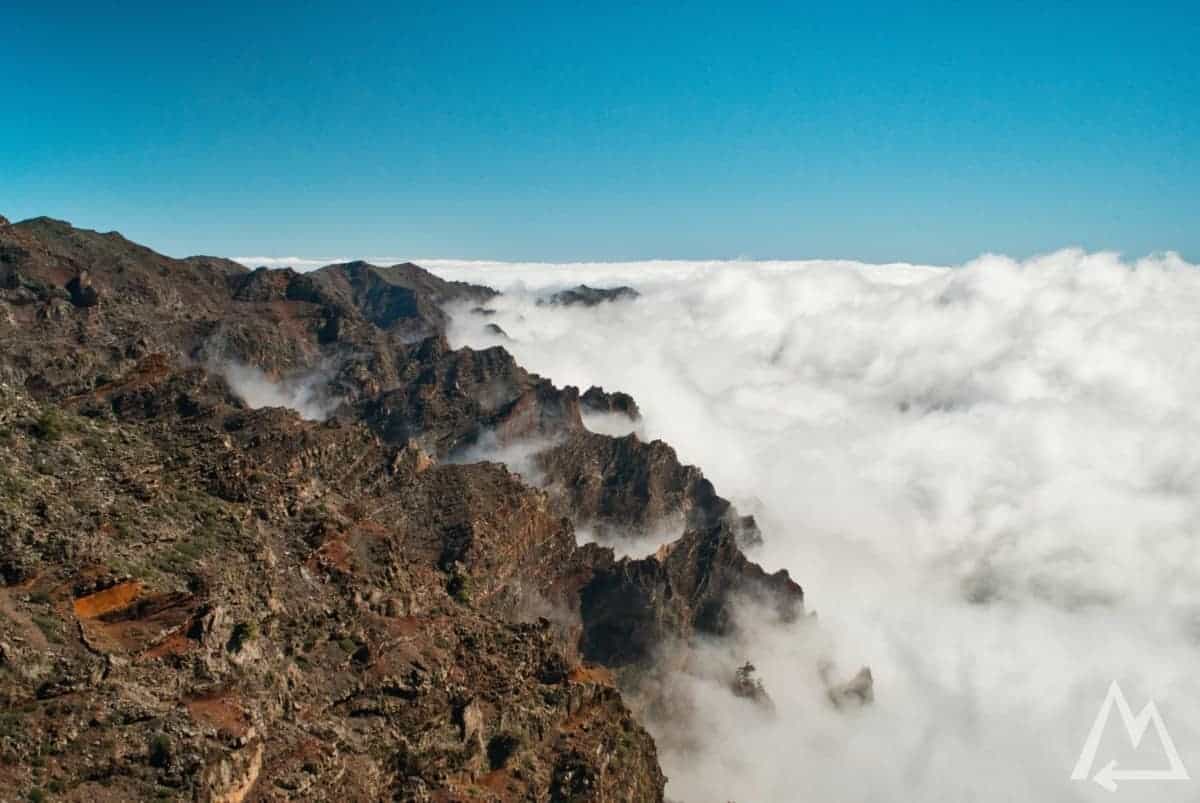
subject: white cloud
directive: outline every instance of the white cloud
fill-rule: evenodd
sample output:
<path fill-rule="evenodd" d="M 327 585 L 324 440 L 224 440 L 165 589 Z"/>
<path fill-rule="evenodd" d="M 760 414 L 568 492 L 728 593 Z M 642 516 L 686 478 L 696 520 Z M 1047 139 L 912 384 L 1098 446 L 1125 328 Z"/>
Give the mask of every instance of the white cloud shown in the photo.
<path fill-rule="evenodd" d="M 318 370 L 276 380 L 258 368 L 238 363 L 224 363 L 215 368 L 216 372 L 224 376 L 231 389 L 249 408 L 280 407 L 295 410 L 303 419 L 323 421 L 335 410 L 341 400 L 329 396 L 324 384 L 329 376 L 327 372 Z"/>
<path fill-rule="evenodd" d="M 628 391 L 641 406 L 645 436 L 664 438 L 734 500 L 752 499 L 767 543 L 756 557 L 770 569 L 786 566 L 803 586 L 830 644 L 815 649 L 810 635 L 755 624 L 747 648 L 777 704 L 770 718 L 708 688 L 691 741 L 684 745 L 656 721 L 670 796 L 688 801 L 1181 800 L 1196 797 L 1192 784 L 1124 785 L 1116 796 L 1068 777 L 1109 681 L 1118 679 L 1136 707 L 1154 696 L 1189 769 L 1200 766 L 1200 449 L 1200 271 L 1171 253 L 1134 261 L 1071 250 L 1020 262 L 992 254 L 956 268 L 826 262 L 680 262 L 556 265 L 426 261 L 437 274 L 502 288 L 494 317 L 458 316 L 455 345 L 491 345 L 483 324 L 496 322 L 513 338 L 503 342 L 524 366 L 561 383 Z M 869 663 L 876 678 L 876 704 L 854 714 L 836 714 L 826 704 L 812 664 L 824 650 L 847 672 Z M 537 295 L 582 282 L 599 286 L 634 285 L 641 299 L 590 308 L 536 306 Z M 679 682 L 703 690 L 712 680 L 688 676 Z"/>

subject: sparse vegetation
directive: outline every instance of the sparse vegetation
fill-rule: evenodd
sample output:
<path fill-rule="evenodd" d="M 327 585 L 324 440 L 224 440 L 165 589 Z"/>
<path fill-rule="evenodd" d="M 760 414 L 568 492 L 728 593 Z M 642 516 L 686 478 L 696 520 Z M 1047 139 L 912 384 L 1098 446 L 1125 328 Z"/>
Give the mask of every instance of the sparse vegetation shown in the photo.
<path fill-rule="evenodd" d="M 61 623 L 57 618 L 43 614 L 34 614 L 30 617 L 34 623 L 39 629 L 50 643 L 55 644 L 60 644 L 64 642 Z"/>
<path fill-rule="evenodd" d="M 0 714 L 0 738 L 12 737 L 18 735 L 22 729 L 22 719 L 21 715 L 13 711 L 8 711 Z"/>
<path fill-rule="evenodd" d="M 452 575 L 447 583 L 447 593 L 458 602 L 465 605 L 471 603 L 473 596 L 473 584 L 469 575 L 461 572 L 457 572 Z"/>
<path fill-rule="evenodd" d="M 36 420 L 32 428 L 33 434 L 38 438 L 44 441 L 56 441 L 60 439 L 66 430 L 66 426 L 63 415 L 56 409 L 48 408 Z"/>
<path fill-rule="evenodd" d="M 148 758 L 151 765 L 158 768 L 164 768 L 170 765 L 172 754 L 172 746 L 170 738 L 165 734 L 159 733 L 152 736 L 148 742 Z"/>
<path fill-rule="evenodd" d="M 244 646 L 258 638 L 260 632 L 258 624 L 254 622 L 239 622 L 234 626 L 229 643 L 229 649 L 233 652 L 240 652 Z"/>
<path fill-rule="evenodd" d="M 25 494 L 29 490 L 30 486 L 26 480 L 17 474 L 6 468 L 0 471 L 0 496 L 6 499 L 14 499 Z"/>

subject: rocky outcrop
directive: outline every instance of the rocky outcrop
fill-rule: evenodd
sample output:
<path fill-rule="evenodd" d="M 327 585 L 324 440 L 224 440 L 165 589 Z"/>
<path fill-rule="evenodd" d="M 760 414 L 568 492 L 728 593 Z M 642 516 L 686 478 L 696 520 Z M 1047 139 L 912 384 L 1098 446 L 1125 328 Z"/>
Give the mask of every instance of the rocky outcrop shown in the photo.
<path fill-rule="evenodd" d="M 604 303 L 636 299 L 640 294 L 632 288 L 627 286 L 620 286 L 612 288 L 595 288 L 581 284 L 576 287 L 560 291 L 553 294 L 545 301 L 550 304 L 565 306 L 578 305 L 590 307 Z"/>
<path fill-rule="evenodd" d="M 490 435 L 504 444 L 522 438 L 549 438 L 583 430 L 577 389 L 570 387 L 558 389 L 551 382 L 522 370 L 508 352 L 498 347 L 481 351 L 452 349 L 440 334 L 404 348 L 397 361 L 399 367 L 394 387 L 359 403 L 359 416 L 389 442 L 419 441 L 429 452 L 444 457 L 477 443 Z"/>
<path fill-rule="evenodd" d="M 588 432 L 574 432 L 535 457 L 549 487 L 567 515 L 593 529 L 599 538 L 644 537 L 665 528 L 705 528 L 725 524 L 741 546 L 754 546 L 762 540 L 753 516 L 739 516 L 729 501 L 719 496 L 699 468 L 681 463 L 672 447 L 660 440 L 644 442 L 636 434 L 614 437 Z"/>
<path fill-rule="evenodd" d="M 633 421 L 639 421 L 641 417 L 640 410 L 635 400 L 629 394 L 619 391 L 608 393 L 600 386 L 591 386 L 581 397 L 581 403 L 586 412 L 622 415 Z"/>
<path fill-rule="evenodd" d="M 616 667 L 650 663 L 656 650 L 689 639 L 693 634 L 726 635 L 734 631 L 733 603 L 741 599 L 770 608 L 781 621 L 793 621 L 803 610 L 803 592 L 784 569 L 771 575 L 745 558 L 730 527 L 725 523 L 687 531 L 680 539 L 660 549 L 656 555 L 642 559 L 611 560 L 611 552 L 597 560 L 593 573 L 581 593 L 581 610 L 584 630 L 580 648 L 585 659 Z"/>
<path fill-rule="evenodd" d="M 426 336 L 441 331 L 448 320 L 443 309 L 445 305 L 457 302 L 482 303 L 498 294 L 492 288 L 442 280 L 410 262 L 381 268 L 361 261 L 328 266 L 312 274 L 312 281 L 335 298 L 354 306 L 362 316 L 380 329 L 400 331 L 409 335 Z"/>

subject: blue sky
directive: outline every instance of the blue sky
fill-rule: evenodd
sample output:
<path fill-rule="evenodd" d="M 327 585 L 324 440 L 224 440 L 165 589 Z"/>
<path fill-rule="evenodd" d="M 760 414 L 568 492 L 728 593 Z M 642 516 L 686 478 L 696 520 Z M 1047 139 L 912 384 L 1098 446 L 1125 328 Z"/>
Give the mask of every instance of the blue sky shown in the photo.
<path fill-rule="evenodd" d="M 1012 3 L 967 9 L 964 4 L 533 4 L 243 3 L 26 3 L 6 8 L 0 46 L 6 68 L 0 119 L 0 213 L 14 219 L 43 214 L 132 237 L 173 255 L 387 255 L 509 259 L 768 258 L 836 257 L 954 263 L 988 250 L 1020 255 L 1071 245 L 1141 254 L 1170 248 L 1200 262 L 1200 8 L 1194 4 L 1131 5 Z"/>

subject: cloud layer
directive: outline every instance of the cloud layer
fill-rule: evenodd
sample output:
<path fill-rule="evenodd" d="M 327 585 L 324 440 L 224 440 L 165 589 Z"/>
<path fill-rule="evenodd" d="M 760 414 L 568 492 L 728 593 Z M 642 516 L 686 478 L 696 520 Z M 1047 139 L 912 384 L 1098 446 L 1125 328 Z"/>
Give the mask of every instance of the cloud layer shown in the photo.
<path fill-rule="evenodd" d="M 1192 782 L 1124 783 L 1116 794 L 1068 778 L 1110 680 L 1119 679 L 1135 710 L 1154 698 L 1188 767 L 1200 774 L 1200 454 L 1200 271 L 1170 253 L 1129 263 L 1113 255 L 1065 251 L 1023 262 L 990 255 L 958 268 L 823 262 L 528 265 L 442 261 L 423 263 L 444 277 L 486 283 L 505 291 L 491 319 L 460 314 L 452 339 L 459 345 L 505 344 L 523 365 L 560 383 L 625 390 L 638 399 L 646 437 L 663 437 L 763 526 L 767 544 L 754 557 L 770 569 L 786 566 L 803 585 L 821 624 L 782 631 L 750 621 L 748 650 L 776 703 L 773 715 L 721 692 L 703 672 L 679 676 L 678 683 L 705 703 L 687 740 L 656 722 L 671 797 L 690 801 L 1185 800 L 1197 794 Z M 826 655 L 845 670 L 869 663 L 877 680 L 874 706 L 842 714 L 829 707 L 813 666 Z M 537 306 L 537 297 L 582 282 L 598 286 L 635 285 L 641 299 L 587 308 Z M 1128 768 L 1162 762 L 1152 746 L 1134 753 L 1118 739 L 1105 746 Z M 494 321 L 512 338 L 503 342 L 482 327 Z"/>

